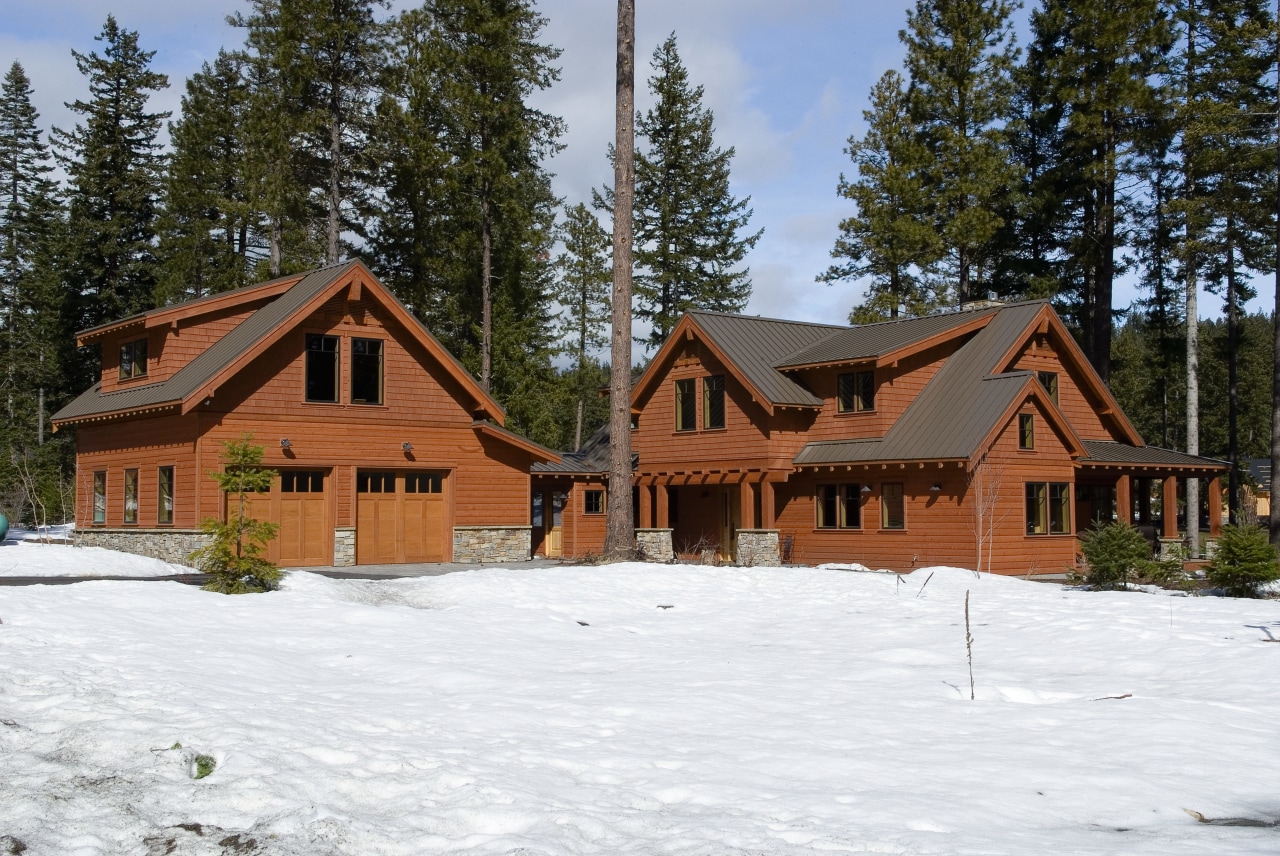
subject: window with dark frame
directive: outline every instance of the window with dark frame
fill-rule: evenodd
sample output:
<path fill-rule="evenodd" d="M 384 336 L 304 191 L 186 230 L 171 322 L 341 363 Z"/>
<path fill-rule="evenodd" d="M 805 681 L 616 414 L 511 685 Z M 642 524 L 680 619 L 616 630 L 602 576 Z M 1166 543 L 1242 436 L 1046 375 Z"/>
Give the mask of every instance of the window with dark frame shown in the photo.
<path fill-rule="evenodd" d="M 1070 533 L 1070 483 L 1027 483 L 1025 487 L 1026 507 L 1026 531 L 1028 535 L 1065 535 Z"/>
<path fill-rule="evenodd" d="M 874 410 L 875 404 L 874 400 L 875 390 L 873 370 L 839 374 L 837 378 L 837 394 L 838 412 L 862 412 Z"/>
<path fill-rule="evenodd" d="M 1034 429 L 1034 414 L 1019 414 L 1018 419 L 1019 445 L 1019 449 L 1024 450 L 1033 450 L 1035 446 L 1034 441 L 1035 432 Z"/>
<path fill-rule="evenodd" d="M 443 478 L 441 473 L 408 473 L 405 477 L 405 494 L 442 494 Z"/>
<path fill-rule="evenodd" d="M 106 523 L 106 485 L 107 473 L 103 471 L 95 471 L 93 475 L 93 491 L 92 522 L 96 524 Z"/>
<path fill-rule="evenodd" d="M 282 470 L 280 473 L 282 493 L 323 493 L 323 471 Z"/>
<path fill-rule="evenodd" d="M 693 379 L 676 380 L 675 387 L 676 431 L 691 431 L 696 429 L 696 412 L 695 383 Z"/>
<path fill-rule="evenodd" d="M 362 472 L 357 474 L 357 493 L 382 493 L 395 494 L 395 473 L 389 472 Z"/>
<path fill-rule="evenodd" d="M 158 468 L 157 523 L 163 525 L 173 523 L 174 466 L 163 466 Z"/>
<path fill-rule="evenodd" d="M 861 484 L 827 484 L 818 486 L 816 528 L 831 529 L 861 529 Z"/>
<path fill-rule="evenodd" d="M 883 529 L 905 529 L 905 512 L 904 485 L 900 483 L 886 483 L 881 486 L 881 525 Z"/>
<path fill-rule="evenodd" d="M 328 403 L 338 403 L 338 337 L 319 334 L 306 334 L 305 383 L 305 396 L 307 402 Z"/>
<path fill-rule="evenodd" d="M 351 402 L 357 404 L 370 404 L 379 405 L 383 403 L 383 340 L 352 338 L 351 343 Z"/>
<path fill-rule="evenodd" d="M 703 404 L 703 429 L 720 429 L 725 427 L 725 378 L 722 374 L 703 378 L 704 399 Z"/>
<path fill-rule="evenodd" d="M 1049 371 L 1037 371 L 1037 378 L 1049 397 L 1055 404 L 1059 403 L 1058 395 L 1059 385 L 1057 372 Z"/>
<path fill-rule="evenodd" d="M 584 513 L 590 515 L 598 515 L 604 513 L 604 490 L 586 490 L 584 493 Z"/>
<path fill-rule="evenodd" d="M 119 374 L 120 380 L 142 377 L 147 376 L 148 340 L 144 338 L 122 344 L 120 351 Z"/>
<path fill-rule="evenodd" d="M 138 496 L 139 482 L 137 469 L 126 469 L 124 473 L 124 499 L 123 522 L 127 524 L 136 524 L 138 520 Z"/>

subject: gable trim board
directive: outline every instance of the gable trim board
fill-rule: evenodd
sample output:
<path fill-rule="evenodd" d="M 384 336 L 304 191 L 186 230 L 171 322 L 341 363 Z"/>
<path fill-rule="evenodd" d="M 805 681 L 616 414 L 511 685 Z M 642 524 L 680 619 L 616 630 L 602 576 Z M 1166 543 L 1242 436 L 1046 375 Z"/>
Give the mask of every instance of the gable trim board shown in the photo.
<path fill-rule="evenodd" d="M 256 504 L 278 524 L 306 526 L 286 533 L 288 542 L 306 544 L 298 564 L 365 563 L 361 550 L 405 558 L 426 556 L 462 561 L 527 559 L 529 471 L 532 464 L 559 462 L 557 454 L 502 427 L 505 413 L 464 368 L 358 260 L 161 309 L 84 332 L 81 341 L 100 341 L 109 349 L 148 327 L 164 331 L 150 357 L 162 366 L 159 350 L 174 344 L 159 380 L 104 393 L 105 376 L 55 415 L 55 426 L 77 424 L 77 510 L 85 543 L 127 543 L 140 552 L 143 531 L 157 530 L 156 539 L 194 532 L 203 516 L 224 514 L 224 503 L 208 471 L 220 465 L 220 443 L 251 433 L 264 448 L 264 465 L 293 477 L 277 477 L 272 492 Z M 326 331 L 340 342 L 333 356 L 340 399 L 334 403 L 307 403 L 303 390 L 307 360 L 300 330 Z M 393 484 L 397 499 L 376 515 L 364 514 L 386 531 L 427 533 L 433 542 L 407 550 L 359 535 L 361 492 L 376 480 L 380 491 Z M 382 340 L 379 367 L 384 402 L 372 406 L 350 399 L 355 338 Z M 429 526 L 402 516 L 424 505 L 413 498 L 426 472 L 447 487 L 435 500 Z M 174 508 L 168 528 L 158 522 L 156 467 L 172 473 Z M 94 473 L 106 473 L 105 520 L 93 524 Z M 315 544 L 317 526 L 332 533 L 332 543 Z"/>

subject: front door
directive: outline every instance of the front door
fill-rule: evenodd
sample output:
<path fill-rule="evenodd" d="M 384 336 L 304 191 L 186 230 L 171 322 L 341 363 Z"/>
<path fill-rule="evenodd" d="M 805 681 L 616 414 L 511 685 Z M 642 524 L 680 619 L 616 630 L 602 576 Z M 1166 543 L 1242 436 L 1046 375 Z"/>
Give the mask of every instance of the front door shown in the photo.
<path fill-rule="evenodd" d="M 739 488 L 735 486 L 725 486 L 720 489 L 721 496 L 720 541 L 718 556 L 720 561 L 731 562 L 736 561 L 736 536 L 740 523 L 740 503 L 738 499 Z"/>
<path fill-rule="evenodd" d="M 544 513 L 545 535 L 545 557 L 550 558 L 561 558 L 563 554 L 563 514 L 566 501 L 566 494 L 560 490 L 550 493 L 550 502 L 549 513 Z"/>

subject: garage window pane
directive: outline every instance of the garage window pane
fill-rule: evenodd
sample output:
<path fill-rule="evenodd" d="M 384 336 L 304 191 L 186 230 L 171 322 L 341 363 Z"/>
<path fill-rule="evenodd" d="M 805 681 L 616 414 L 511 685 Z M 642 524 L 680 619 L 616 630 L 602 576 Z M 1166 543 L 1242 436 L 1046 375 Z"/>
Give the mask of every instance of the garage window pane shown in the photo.
<path fill-rule="evenodd" d="M 409 494 L 438 494 L 442 492 L 442 475 L 438 473 L 412 473 L 405 476 L 405 492 Z"/>
<path fill-rule="evenodd" d="M 357 477 L 357 493 L 395 493 L 395 473 L 360 473 Z"/>
<path fill-rule="evenodd" d="M 323 471 L 281 471 L 281 492 L 286 493 L 323 493 Z"/>

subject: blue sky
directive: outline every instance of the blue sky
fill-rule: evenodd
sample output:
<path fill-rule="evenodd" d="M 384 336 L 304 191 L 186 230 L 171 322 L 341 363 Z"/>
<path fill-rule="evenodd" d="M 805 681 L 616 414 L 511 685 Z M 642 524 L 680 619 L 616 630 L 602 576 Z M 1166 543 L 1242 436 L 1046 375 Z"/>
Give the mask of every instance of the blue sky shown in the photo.
<path fill-rule="evenodd" d="M 896 35 L 905 22 L 906 0 L 637 0 L 637 100 L 641 110 L 648 104 L 649 54 L 673 30 L 693 82 L 705 86 L 705 104 L 715 112 L 718 145 L 736 147 L 732 184 L 737 197 L 751 196 L 752 226 L 766 231 L 748 259 L 754 287 L 748 313 L 842 324 L 862 289 L 858 284 L 822 285 L 813 280 L 828 264 L 840 219 L 850 213 L 850 205 L 836 196 L 837 179 L 850 163 L 842 150 L 850 134 L 862 134 L 862 115 L 872 83 L 888 68 L 900 68 L 903 52 Z M 0 27 L 0 64 L 20 59 L 32 80 L 43 123 L 69 127 L 73 119 L 62 103 L 86 96 L 86 88 L 69 51 L 90 51 L 109 10 L 124 27 L 138 31 L 142 48 L 156 51 L 152 67 L 170 75 L 171 87 L 152 101 L 155 109 L 177 110 L 184 80 L 223 46 L 239 46 L 243 35 L 225 24 L 225 15 L 249 8 L 236 0 L 90 0 L 9 0 Z M 612 179 L 605 148 L 613 137 L 613 77 L 616 4 L 607 0 L 540 0 L 539 9 L 548 20 L 543 41 L 561 48 L 562 81 L 537 97 L 537 106 L 567 119 L 566 148 L 551 163 L 557 193 L 569 204 L 590 199 L 590 189 Z M 1200 302 L 1213 314 L 1218 300 L 1206 295 Z M 1116 300 L 1131 300 L 1131 290 L 1121 287 Z"/>

